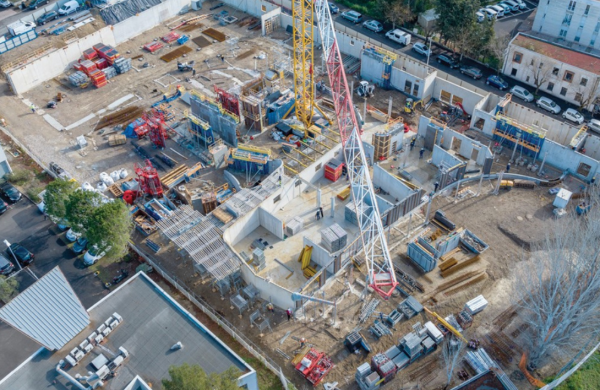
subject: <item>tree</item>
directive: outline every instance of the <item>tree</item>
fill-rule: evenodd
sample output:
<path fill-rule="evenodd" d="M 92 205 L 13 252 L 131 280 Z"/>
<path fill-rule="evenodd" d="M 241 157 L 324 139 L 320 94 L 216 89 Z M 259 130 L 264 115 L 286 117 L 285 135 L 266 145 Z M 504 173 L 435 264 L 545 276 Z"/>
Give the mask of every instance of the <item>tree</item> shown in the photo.
<path fill-rule="evenodd" d="M 499 37 L 496 37 L 490 40 L 487 49 L 499 62 L 497 66 L 497 73 L 498 75 L 503 67 L 502 65 L 505 60 L 506 62 L 507 51 L 506 51 L 510 42 L 510 36 L 507 35 Z"/>
<path fill-rule="evenodd" d="M 87 191 L 81 190 L 72 192 L 65 203 L 65 217 L 69 222 L 71 227 L 75 228 L 76 232 L 85 234 L 90 226 L 90 219 L 94 211 L 102 202 L 102 196 L 98 193 L 94 191 Z"/>
<path fill-rule="evenodd" d="M 65 223 L 66 211 L 66 203 L 69 197 L 75 190 L 78 186 L 76 182 L 62 179 L 59 178 L 48 184 L 44 197 L 45 212 L 51 217 L 51 219 L 57 223 Z"/>
<path fill-rule="evenodd" d="M 220 374 L 214 373 L 207 375 L 203 369 L 197 365 L 189 365 L 185 363 L 180 366 L 171 366 L 169 369 L 169 375 L 171 379 L 163 379 L 162 384 L 165 390 L 203 390 L 207 389 L 216 390 L 239 390 L 237 379 L 241 373 L 236 367 L 232 367 Z"/>
<path fill-rule="evenodd" d="M 127 250 L 127 246 L 133 226 L 127 205 L 122 200 L 118 199 L 117 200 L 106 202 L 95 208 L 87 220 L 88 225 L 84 231 L 90 245 L 95 245 L 101 250 L 107 250 L 106 255 L 109 257 L 118 257 L 124 255 Z"/>
<path fill-rule="evenodd" d="M 377 0 L 376 6 L 380 14 L 385 16 L 385 21 L 392 23 L 394 30 L 396 27 L 396 25 L 402 26 L 407 22 L 414 18 L 414 15 L 409 7 L 404 5 L 401 1 L 397 0 Z"/>
<path fill-rule="evenodd" d="M 596 190 L 584 200 L 592 207 L 584 217 L 573 215 L 565 217 L 549 227 L 547 237 L 541 242 L 532 246 L 532 252 L 530 258 L 521 262 L 514 272 L 512 284 L 513 302 L 521 319 L 526 326 L 523 332 L 526 342 L 524 346 L 528 352 L 530 363 L 539 367 L 549 355 L 556 351 L 568 353 L 575 349 L 600 327 L 600 239 L 600 201 Z"/>
<path fill-rule="evenodd" d="M 596 77 L 592 85 L 588 87 L 587 85 L 579 85 L 575 101 L 576 100 L 579 104 L 579 109 L 587 109 L 589 105 L 595 102 L 599 97 L 599 89 L 600 77 Z"/>
<path fill-rule="evenodd" d="M 533 84 L 537 87 L 533 95 L 537 95 L 539 89 L 542 85 L 548 81 L 554 69 L 554 63 L 549 61 L 544 62 L 532 60 L 528 66 L 533 78 Z"/>
<path fill-rule="evenodd" d="M 438 15 L 436 22 L 436 27 L 442 39 L 454 42 L 473 32 L 476 25 L 476 12 L 479 5 L 479 1 L 463 0 L 433 0 L 433 5 Z"/>
<path fill-rule="evenodd" d="M 460 51 L 460 61 L 466 53 L 475 57 L 477 57 L 486 52 L 490 42 L 495 35 L 493 25 L 493 21 L 487 21 L 487 19 L 481 23 L 474 23 L 469 26 L 463 26 L 462 33 L 457 36 L 454 41 L 455 45 Z"/>
<path fill-rule="evenodd" d="M 464 350 L 465 344 L 462 340 L 456 339 L 455 337 L 451 337 L 447 340 L 446 340 L 442 347 L 442 357 L 443 357 L 446 375 L 446 382 L 445 389 L 449 387 L 451 383 L 452 379 L 457 363 L 461 361 Z"/>
<path fill-rule="evenodd" d="M 15 278 L 7 278 L 6 276 L 0 275 L 0 300 L 4 302 L 4 303 L 8 303 L 9 301 L 17 292 L 19 284 Z"/>

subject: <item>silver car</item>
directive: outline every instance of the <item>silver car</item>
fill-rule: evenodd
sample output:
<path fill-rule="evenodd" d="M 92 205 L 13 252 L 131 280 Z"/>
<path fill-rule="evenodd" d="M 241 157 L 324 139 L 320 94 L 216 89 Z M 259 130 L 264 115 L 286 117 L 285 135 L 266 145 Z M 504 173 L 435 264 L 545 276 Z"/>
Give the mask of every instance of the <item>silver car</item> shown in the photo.
<path fill-rule="evenodd" d="M 422 43 L 415 43 L 412 49 L 416 52 L 424 56 L 426 56 L 430 55 L 430 51 L 429 47 Z"/>
<path fill-rule="evenodd" d="M 510 91 L 511 94 L 527 102 L 532 102 L 534 99 L 533 95 L 526 89 L 520 86 L 514 86 Z"/>
<path fill-rule="evenodd" d="M 367 21 L 362 24 L 363 27 L 372 31 L 376 33 L 383 31 L 383 25 L 379 22 L 375 20 L 369 20 L 371 21 Z"/>

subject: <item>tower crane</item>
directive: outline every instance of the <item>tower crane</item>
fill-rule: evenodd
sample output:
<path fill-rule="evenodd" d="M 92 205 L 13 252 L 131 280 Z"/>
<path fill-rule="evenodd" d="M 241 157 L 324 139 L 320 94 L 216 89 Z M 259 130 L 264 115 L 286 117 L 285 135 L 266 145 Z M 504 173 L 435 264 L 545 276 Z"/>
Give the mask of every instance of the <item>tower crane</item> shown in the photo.
<path fill-rule="evenodd" d="M 360 128 L 358 124 L 350 90 L 348 85 L 329 7 L 328 0 L 300 1 L 300 6 L 311 7 L 314 3 L 314 13 L 317 17 L 317 23 L 322 43 L 323 54 L 331 87 L 332 95 L 347 168 L 360 229 L 365 258 L 368 270 L 367 281 L 369 285 L 373 289 L 385 299 L 389 298 L 398 284 L 394 270 L 394 266 L 389 251 L 373 186 L 370 175 L 365 152 L 360 135 Z M 367 207 L 372 207 L 372 211 L 367 214 Z"/>

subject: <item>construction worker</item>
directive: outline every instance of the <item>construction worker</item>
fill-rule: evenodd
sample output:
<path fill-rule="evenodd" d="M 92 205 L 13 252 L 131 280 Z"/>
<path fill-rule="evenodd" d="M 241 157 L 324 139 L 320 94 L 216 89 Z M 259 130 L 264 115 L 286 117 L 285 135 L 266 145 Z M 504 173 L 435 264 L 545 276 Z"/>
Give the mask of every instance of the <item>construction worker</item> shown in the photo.
<path fill-rule="evenodd" d="M 36 112 L 36 108 L 34 104 L 33 103 L 30 107 L 30 108 L 35 115 Z"/>
<path fill-rule="evenodd" d="M 411 152 L 414 148 L 416 141 L 416 137 L 413 137 L 410 143 L 410 150 Z"/>
<path fill-rule="evenodd" d="M 434 184 L 434 192 L 437 192 L 437 190 L 439 186 L 439 182 L 437 180 Z"/>
<path fill-rule="evenodd" d="M 272 303 L 268 303 L 266 307 L 269 312 L 274 313 L 274 305 Z"/>
<path fill-rule="evenodd" d="M 322 219 L 324 216 L 323 212 L 323 208 L 321 207 L 319 207 L 320 215 Z"/>
<path fill-rule="evenodd" d="M 287 316 L 288 320 L 289 321 L 290 321 L 292 316 L 293 312 L 291 308 L 288 308 L 286 311 Z"/>
<path fill-rule="evenodd" d="M 421 148 L 420 153 L 419 151 L 420 155 L 419 159 L 422 159 L 425 151 L 425 148 Z"/>
<path fill-rule="evenodd" d="M 303 337 L 301 339 L 300 337 L 300 342 L 301 348 L 304 348 L 305 345 L 307 340 Z"/>
<path fill-rule="evenodd" d="M 510 161 L 507 165 L 506 169 L 506 173 L 508 173 L 510 170 L 511 166 Z"/>

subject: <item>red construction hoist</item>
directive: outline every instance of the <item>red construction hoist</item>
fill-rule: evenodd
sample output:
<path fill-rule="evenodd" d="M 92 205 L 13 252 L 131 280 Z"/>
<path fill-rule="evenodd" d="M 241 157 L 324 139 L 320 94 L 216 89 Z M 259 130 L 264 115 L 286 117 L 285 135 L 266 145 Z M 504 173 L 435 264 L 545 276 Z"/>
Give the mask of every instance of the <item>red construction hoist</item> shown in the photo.
<path fill-rule="evenodd" d="M 142 118 L 146 123 L 149 129 L 149 135 L 151 140 L 158 149 L 164 149 L 166 145 L 166 140 L 168 136 L 164 119 L 164 114 L 156 110 L 152 110 L 151 112 L 143 114 Z"/>
<path fill-rule="evenodd" d="M 334 365 L 330 358 L 323 353 L 313 348 L 311 348 L 296 366 L 296 370 L 308 380 L 313 386 L 317 386 L 329 371 L 333 370 Z"/>
<path fill-rule="evenodd" d="M 221 104 L 223 108 L 232 113 L 233 113 L 239 117 L 240 116 L 238 99 L 233 95 L 226 91 L 214 85 L 214 90 L 217 95 L 217 99 Z"/>
<path fill-rule="evenodd" d="M 151 160 L 145 160 L 145 166 L 141 166 L 135 162 L 134 169 L 138 178 L 138 182 L 140 187 L 140 191 L 147 195 L 155 197 L 163 197 L 163 191 L 159 176 L 156 169 L 152 165 Z"/>

